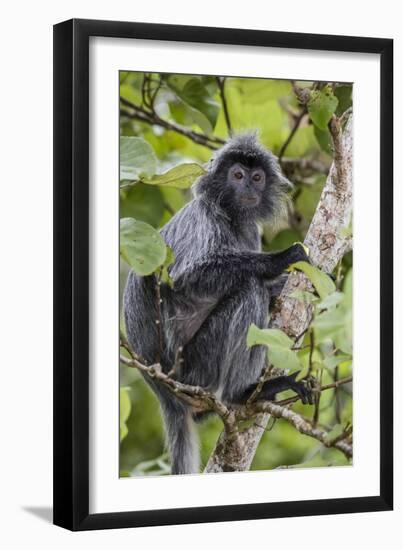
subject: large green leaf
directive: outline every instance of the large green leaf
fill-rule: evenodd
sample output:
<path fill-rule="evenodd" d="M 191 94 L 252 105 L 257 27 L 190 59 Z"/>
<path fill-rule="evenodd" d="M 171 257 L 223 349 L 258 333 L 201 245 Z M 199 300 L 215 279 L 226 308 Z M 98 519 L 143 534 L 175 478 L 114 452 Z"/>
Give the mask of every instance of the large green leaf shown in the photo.
<path fill-rule="evenodd" d="M 130 218 L 124 218 L 120 220 L 120 253 L 125 260 L 134 270 L 138 274 L 142 276 L 148 275 L 152 273 L 165 262 L 167 252 L 167 248 L 161 235 L 151 226 L 143 222 Z"/>
<path fill-rule="evenodd" d="M 204 169 L 199 165 L 195 163 L 185 163 L 174 167 L 163 174 L 155 175 L 150 178 L 142 178 L 143 182 L 150 185 L 157 185 L 168 186 L 183 189 L 189 188 L 197 178 L 206 173 Z"/>
<path fill-rule="evenodd" d="M 251 347 L 255 345 L 265 345 L 269 347 L 268 354 L 270 363 L 277 368 L 294 370 L 300 367 L 300 362 L 296 352 L 291 349 L 294 343 L 292 339 L 287 336 L 284 332 L 279 329 L 259 329 L 256 325 L 252 324 L 249 329 L 247 336 L 247 346 Z"/>
<path fill-rule="evenodd" d="M 293 371 L 301 368 L 300 362 L 296 352 L 286 348 L 271 346 L 268 352 L 268 357 L 271 364 L 275 367 L 279 369 L 284 369 Z"/>
<path fill-rule="evenodd" d="M 143 138 L 131 136 L 122 136 L 120 139 L 120 181 L 127 180 L 136 180 L 143 176 L 151 176 L 155 174 L 157 166 L 157 158 L 151 146 Z"/>
<path fill-rule="evenodd" d="M 306 262 L 301 261 L 293 264 L 289 267 L 289 270 L 297 269 L 304 272 L 307 277 L 309 278 L 319 295 L 321 299 L 325 298 L 336 290 L 335 284 L 329 276 L 314 266 Z"/>
<path fill-rule="evenodd" d="M 332 88 L 329 86 L 325 86 L 321 91 L 316 90 L 311 93 L 311 97 L 308 103 L 308 111 L 314 124 L 322 130 L 326 130 L 328 124 L 338 105 L 339 100 L 334 94 Z"/>
<path fill-rule="evenodd" d="M 293 341 L 289 336 L 279 329 L 262 329 L 258 328 L 254 323 L 249 328 L 247 336 L 247 346 L 251 347 L 255 345 L 263 344 L 269 346 L 273 346 L 286 348 L 290 349 L 293 345 Z"/>
<path fill-rule="evenodd" d="M 188 114 L 192 117 L 194 122 L 206 133 L 211 133 L 215 126 L 220 109 L 220 105 L 210 94 L 211 82 L 198 77 L 188 77 L 184 75 L 172 75 L 166 78 L 166 83 L 175 93 L 178 98 L 183 102 L 187 109 Z"/>

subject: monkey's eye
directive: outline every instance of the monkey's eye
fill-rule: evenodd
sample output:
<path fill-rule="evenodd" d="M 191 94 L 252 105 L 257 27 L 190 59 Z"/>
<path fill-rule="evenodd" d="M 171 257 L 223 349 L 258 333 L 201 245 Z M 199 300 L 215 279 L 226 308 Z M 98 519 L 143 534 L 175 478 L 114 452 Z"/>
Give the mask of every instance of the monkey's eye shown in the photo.
<path fill-rule="evenodd" d="M 234 174 L 234 176 L 237 180 L 241 180 L 243 177 L 243 173 L 239 171 L 236 171 Z"/>
<path fill-rule="evenodd" d="M 256 183 L 257 182 L 261 181 L 261 175 L 258 173 L 257 173 L 253 175 L 253 179 Z"/>

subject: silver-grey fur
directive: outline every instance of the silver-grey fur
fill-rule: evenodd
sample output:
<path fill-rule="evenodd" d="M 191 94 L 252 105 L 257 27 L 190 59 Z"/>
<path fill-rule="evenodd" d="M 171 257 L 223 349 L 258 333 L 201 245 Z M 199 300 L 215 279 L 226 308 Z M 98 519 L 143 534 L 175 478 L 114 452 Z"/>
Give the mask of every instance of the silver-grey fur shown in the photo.
<path fill-rule="evenodd" d="M 262 254 L 257 224 L 258 220 L 273 218 L 281 207 L 288 183 L 280 171 L 276 158 L 259 144 L 254 134 L 245 134 L 232 139 L 212 158 L 207 175 L 201 177 L 195 186 L 195 198 L 176 214 L 161 231 L 166 243 L 174 250 L 175 262 L 169 271 L 175 286 L 161 285 L 162 345 L 161 349 L 157 322 L 158 316 L 154 276 L 139 277 L 133 271 L 129 275 L 124 295 L 124 314 L 128 340 L 133 349 L 150 364 L 159 359 L 165 373 L 173 367 L 178 347 L 183 346 L 182 364 L 175 376 L 182 382 L 201 386 L 217 393 L 227 403 L 243 402 L 253 390 L 265 364 L 265 349 L 261 346 L 246 348 L 246 337 L 249 326 L 253 323 L 262 328 L 267 326 L 270 297 L 270 286 L 292 262 L 308 259 L 302 246 L 296 245 L 285 251 L 273 254 Z M 172 464 L 172 473 L 178 474 L 199 472 L 199 465 L 197 442 L 193 419 L 199 416 L 154 380 L 146 379 L 160 399 Z M 294 377 L 283 376 L 265 384 L 261 398 L 272 399 L 278 391 L 292 387 L 305 401 L 311 399 L 302 383 L 296 382 Z M 238 186 L 228 179 L 229 168 L 239 162 L 245 169 L 245 181 Z M 248 175 L 257 167 L 263 168 L 265 174 L 264 187 L 258 189 Z"/>

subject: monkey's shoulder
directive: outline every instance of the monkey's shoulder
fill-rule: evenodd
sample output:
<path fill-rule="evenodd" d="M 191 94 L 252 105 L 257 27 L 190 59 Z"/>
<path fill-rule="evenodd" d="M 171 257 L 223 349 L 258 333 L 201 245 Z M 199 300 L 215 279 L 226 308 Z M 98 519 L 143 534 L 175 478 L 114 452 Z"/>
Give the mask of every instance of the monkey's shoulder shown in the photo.
<path fill-rule="evenodd" d="M 220 217 L 218 213 L 208 207 L 200 200 L 196 198 L 179 211 L 164 227 L 161 232 L 167 244 L 173 248 L 176 257 L 182 253 L 188 255 L 203 255 L 223 247 L 227 247 L 234 243 L 234 238 L 228 230 L 226 221 Z"/>
<path fill-rule="evenodd" d="M 198 253 L 202 255 L 209 254 L 222 249 L 255 250 L 259 249 L 260 241 L 257 226 L 255 222 L 239 224 L 229 219 L 222 211 L 214 205 L 208 204 L 199 198 L 195 198 L 178 212 L 164 227 L 161 232 L 168 245 L 179 251 Z"/>

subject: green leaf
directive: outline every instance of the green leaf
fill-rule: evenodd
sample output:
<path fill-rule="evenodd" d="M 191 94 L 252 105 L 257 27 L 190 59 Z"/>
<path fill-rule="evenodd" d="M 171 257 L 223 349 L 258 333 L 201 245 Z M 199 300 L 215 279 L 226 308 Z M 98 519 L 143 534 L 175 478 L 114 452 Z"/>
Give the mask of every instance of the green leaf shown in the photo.
<path fill-rule="evenodd" d="M 152 176 L 156 172 L 157 164 L 157 158 L 152 148 L 147 141 L 139 137 L 127 136 L 122 136 L 120 139 L 120 181 L 127 180 L 137 180 L 142 176 Z"/>
<path fill-rule="evenodd" d="M 164 199 L 162 191 L 157 186 L 150 186 L 142 183 L 138 183 L 134 185 L 120 190 L 120 218 L 134 218 L 147 223 L 156 227 L 160 225 L 164 211 Z"/>
<path fill-rule="evenodd" d="M 182 189 L 187 189 L 193 184 L 196 179 L 207 172 L 199 165 L 195 163 L 186 163 L 174 167 L 163 174 L 155 175 L 150 178 L 142 177 L 142 182 L 151 185 L 159 185 L 172 187 Z"/>
<path fill-rule="evenodd" d="M 270 363 L 275 367 L 278 368 L 293 370 L 300 368 L 300 361 L 295 351 L 291 350 L 294 343 L 292 339 L 287 336 L 284 332 L 279 329 L 259 329 L 256 325 L 252 324 L 249 329 L 247 336 L 247 346 L 251 347 L 255 345 L 264 345 L 268 346 L 268 355 Z"/>
<path fill-rule="evenodd" d="M 130 218 L 124 218 L 120 220 L 120 253 L 125 260 L 134 270 L 139 275 L 144 276 L 152 273 L 165 262 L 167 254 L 167 249 L 164 241 L 161 235 L 151 226 L 143 222 Z"/>
<path fill-rule="evenodd" d="M 167 253 L 165 261 L 162 267 L 161 274 L 161 280 L 168 284 L 172 289 L 174 285 L 174 282 L 170 275 L 168 270 L 169 266 L 173 264 L 175 261 L 175 256 L 173 251 L 171 247 L 167 246 L 166 247 Z"/>
<path fill-rule="evenodd" d="M 293 371 L 301 368 L 300 362 L 296 352 L 286 348 L 271 346 L 268 351 L 268 358 L 271 364 L 276 368 L 289 370 Z"/>
<path fill-rule="evenodd" d="M 339 102 L 335 115 L 340 116 L 352 105 L 352 85 L 340 85 L 342 86 L 337 86 L 334 92 L 335 96 L 338 98 Z"/>
<path fill-rule="evenodd" d="M 292 298 L 307 303 L 312 304 L 318 301 L 318 298 L 311 292 L 297 289 L 291 293 L 290 296 Z"/>
<path fill-rule="evenodd" d="M 319 310 L 321 310 L 330 309 L 335 307 L 340 303 L 341 303 L 344 297 L 343 293 L 339 292 L 340 291 L 335 291 L 324 298 L 317 306 Z"/>
<path fill-rule="evenodd" d="M 166 78 L 166 83 L 175 93 L 180 100 L 186 105 L 188 113 L 196 124 L 205 132 L 210 134 L 214 129 L 220 109 L 219 103 L 210 95 L 209 91 L 212 83 L 199 77 L 188 77 L 180 75 L 173 75 Z"/>
<path fill-rule="evenodd" d="M 325 86 L 321 91 L 316 90 L 311 93 L 311 97 L 308 103 L 308 111 L 313 122 L 316 126 L 322 130 L 326 130 L 329 122 L 337 107 L 339 100 L 334 94 L 330 86 Z"/>
<path fill-rule="evenodd" d="M 128 428 L 126 422 L 128 420 L 131 410 L 131 404 L 129 396 L 129 388 L 124 387 L 120 389 L 120 442 L 124 439 L 128 433 Z"/>
<path fill-rule="evenodd" d="M 321 149 L 326 153 L 331 156 L 333 155 L 333 145 L 331 136 L 328 128 L 322 130 L 314 125 L 314 134 L 317 141 Z"/>
<path fill-rule="evenodd" d="M 316 317 L 313 322 L 312 325 L 315 331 L 316 340 L 319 342 L 329 339 L 333 341 L 336 347 L 346 354 L 351 354 L 352 350 L 351 319 L 351 312 L 347 312 L 341 307 L 337 307 L 337 308 L 325 311 Z"/>
<path fill-rule="evenodd" d="M 249 328 L 247 336 L 247 346 L 251 347 L 255 345 L 263 344 L 269 346 L 275 346 L 290 349 L 294 344 L 293 340 L 289 336 L 279 329 L 262 329 L 258 328 L 254 323 Z"/>
<path fill-rule="evenodd" d="M 307 277 L 309 278 L 319 295 L 321 299 L 325 298 L 336 290 L 335 284 L 329 276 L 314 266 L 306 262 L 299 261 L 293 264 L 289 268 L 289 270 L 297 269 L 304 272 Z"/>

